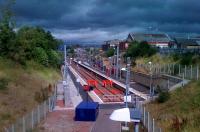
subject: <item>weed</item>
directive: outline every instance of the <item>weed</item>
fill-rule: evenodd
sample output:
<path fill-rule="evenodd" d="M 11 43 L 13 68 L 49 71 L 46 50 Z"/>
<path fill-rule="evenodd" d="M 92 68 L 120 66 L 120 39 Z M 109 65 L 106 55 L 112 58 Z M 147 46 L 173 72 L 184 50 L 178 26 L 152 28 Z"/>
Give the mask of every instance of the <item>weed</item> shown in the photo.
<path fill-rule="evenodd" d="M 0 78 L 0 90 L 4 90 L 7 89 L 8 83 L 8 79 L 4 78 Z"/>
<path fill-rule="evenodd" d="M 167 91 L 163 91 L 161 92 L 160 92 L 157 100 L 159 103 L 163 103 L 169 100 L 170 98 L 170 93 Z"/>

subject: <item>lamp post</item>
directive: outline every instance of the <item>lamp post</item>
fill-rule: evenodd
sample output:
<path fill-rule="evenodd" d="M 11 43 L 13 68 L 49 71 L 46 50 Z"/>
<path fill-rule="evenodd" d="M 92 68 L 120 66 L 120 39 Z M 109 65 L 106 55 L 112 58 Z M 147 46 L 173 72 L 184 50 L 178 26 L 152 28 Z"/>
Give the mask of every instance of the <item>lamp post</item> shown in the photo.
<path fill-rule="evenodd" d="M 125 105 L 127 109 L 128 107 L 128 101 L 129 89 L 129 85 L 130 71 L 130 57 L 128 57 L 127 60 L 127 64 L 126 68 L 123 68 L 120 70 L 125 71 L 126 71 L 126 86 L 125 99 Z"/>
<path fill-rule="evenodd" d="M 117 49 L 117 53 L 116 66 L 116 79 L 118 79 L 119 74 L 118 76 L 119 72 L 119 44 L 118 42 Z"/>
<path fill-rule="evenodd" d="M 65 81 L 66 77 L 66 45 L 64 45 L 64 76 L 63 78 Z"/>
<path fill-rule="evenodd" d="M 128 100 L 127 102 L 129 91 L 129 87 L 130 73 L 130 57 L 128 57 L 127 60 L 127 67 L 126 80 L 126 107 L 128 107 Z"/>
<path fill-rule="evenodd" d="M 152 62 L 149 62 L 150 68 L 150 97 L 151 97 L 153 92 L 152 91 Z"/>

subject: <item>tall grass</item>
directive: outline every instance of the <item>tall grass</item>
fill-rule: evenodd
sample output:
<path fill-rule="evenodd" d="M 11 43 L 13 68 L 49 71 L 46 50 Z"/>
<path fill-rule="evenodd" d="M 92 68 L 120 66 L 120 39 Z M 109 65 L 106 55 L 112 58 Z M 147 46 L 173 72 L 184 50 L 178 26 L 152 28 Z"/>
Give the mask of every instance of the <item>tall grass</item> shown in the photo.
<path fill-rule="evenodd" d="M 156 102 L 153 102 L 147 105 L 148 110 L 149 109 L 160 126 L 160 127 L 164 129 L 164 131 L 170 132 L 173 131 L 177 131 L 176 127 L 178 126 L 180 127 L 180 131 L 191 132 L 198 132 L 200 129 L 200 81 L 194 81 L 182 88 L 179 88 L 170 94 L 170 99 L 164 103 L 160 104 Z"/>

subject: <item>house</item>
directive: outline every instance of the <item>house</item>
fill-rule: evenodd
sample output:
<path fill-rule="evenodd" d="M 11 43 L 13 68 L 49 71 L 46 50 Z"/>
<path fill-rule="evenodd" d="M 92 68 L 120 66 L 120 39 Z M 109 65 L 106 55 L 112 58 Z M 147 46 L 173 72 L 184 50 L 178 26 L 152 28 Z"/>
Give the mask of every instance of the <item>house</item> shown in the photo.
<path fill-rule="evenodd" d="M 200 49 L 200 39 L 186 38 L 175 38 L 175 43 L 177 44 L 177 48 L 182 49 Z"/>
<path fill-rule="evenodd" d="M 128 37 L 127 38 L 127 42 L 130 42 L 128 43 L 135 41 L 142 42 L 140 41 L 145 41 L 149 44 L 156 47 L 165 48 L 169 47 L 171 42 L 171 38 L 166 34 L 162 33 L 129 33 Z"/>
<path fill-rule="evenodd" d="M 126 51 L 124 50 L 128 49 L 129 43 L 126 41 L 121 41 L 119 44 L 119 50 L 122 51 Z"/>
<path fill-rule="evenodd" d="M 120 44 L 121 40 L 116 39 L 112 40 L 104 41 L 104 45 L 103 43 L 102 48 L 103 51 L 107 51 L 108 49 L 113 47 L 113 48 Z"/>

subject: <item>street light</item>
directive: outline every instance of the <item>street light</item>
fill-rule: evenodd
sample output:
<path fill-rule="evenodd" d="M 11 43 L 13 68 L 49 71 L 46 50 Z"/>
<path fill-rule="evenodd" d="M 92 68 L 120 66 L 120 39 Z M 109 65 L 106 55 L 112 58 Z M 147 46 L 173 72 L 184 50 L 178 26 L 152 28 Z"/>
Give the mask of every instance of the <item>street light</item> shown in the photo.
<path fill-rule="evenodd" d="M 117 60 L 116 64 L 117 62 L 116 67 L 116 79 L 118 79 L 119 69 L 119 44 L 118 42 L 117 49 Z"/>
<path fill-rule="evenodd" d="M 128 99 L 129 89 L 129 85 L 130 71 L 130 57 L 128 57 L 127 60 L 127 64 L 126 68 L 122 68 L 121 70 L 126 71 L 126 94 L 125 92 L 126 99 L 126 103 L 125 104 L 127 109 L 128 107 Z"/>
<path fill-rule="evenodd" d="M 150 96 L 151 98 L 152 94 L 154 91 L 152 93 L 152 62 L 149 62 L 150 68 Z"/>

